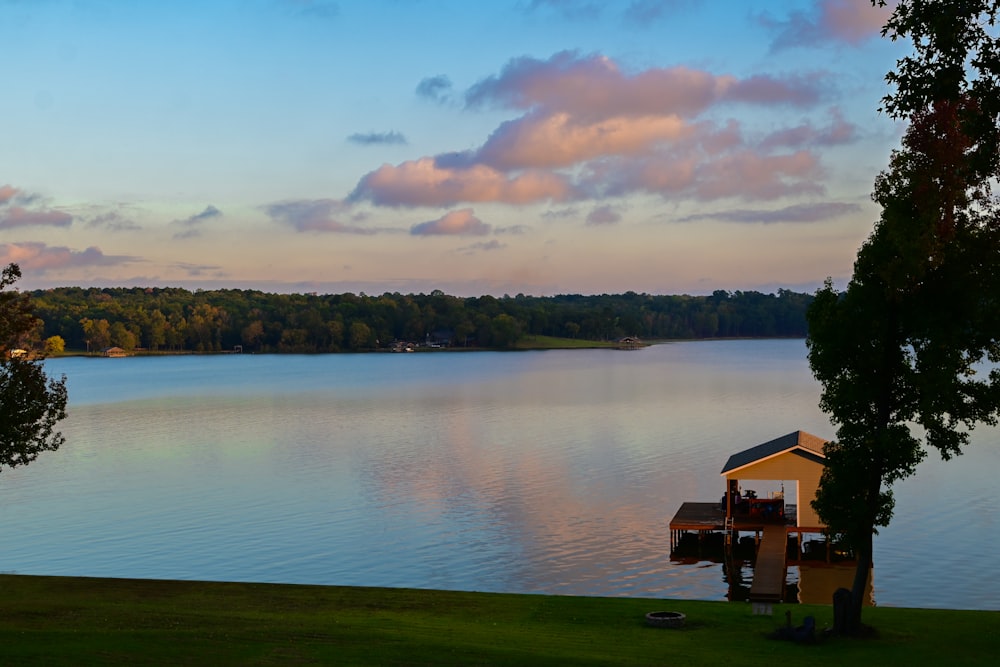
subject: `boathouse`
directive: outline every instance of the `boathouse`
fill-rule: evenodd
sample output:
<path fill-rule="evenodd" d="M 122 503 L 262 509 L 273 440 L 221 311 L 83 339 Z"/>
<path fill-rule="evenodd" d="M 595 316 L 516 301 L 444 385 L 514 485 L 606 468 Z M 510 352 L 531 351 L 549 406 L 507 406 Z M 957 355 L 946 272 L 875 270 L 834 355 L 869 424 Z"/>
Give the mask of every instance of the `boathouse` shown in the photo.
<path fill-rule="evenodd" d="M 684 502 L 670 522 L 672 555 L 685 534 L 697 533 L 699 545 L 708 534 L 725 535 L 726 558 L 731 560 L 733 547 L 741 531 L 753 533 L 756 547 L 754 577 L 748 598 L 754 603 L 754 613 L 771 613 L 771 604 L 783 598 L 790 535 L 795 534 L 795 550 L 801 555 L 803 534 L 828 532 L 810 503 L 816 494 L 825 464 L 824 439 L 802 431 L 796 431 L 729 456 L 721 472 L 726 481 L 724 494 L 719 502 Z M 794 483 L 796 504 L 786 504 L 784 491 L 760 497 L 742 484 L 751 481 Z"/>
<path fill-rule="evenodd" d="M 810 504 L 816 495 L 825 462 L 823 447 L 826 441 L 803 431 L 797 431 L 731 455 L 720 473 L 727 480 L 726 497 L 727 521 L 731 522 L 742 515 L 776 520 L 784 517 L 784 497 L 760 498 L 746 498 L 739 495 L 741 483 L 749 480 L 766 481 L 778 481 L 794 483 L 796 501 L 794 526 L 797 530 L 788 532 L 811 533 L 820 533 L 827 530 Z M 739 511 L 744 503 L 746 512 Z"/>

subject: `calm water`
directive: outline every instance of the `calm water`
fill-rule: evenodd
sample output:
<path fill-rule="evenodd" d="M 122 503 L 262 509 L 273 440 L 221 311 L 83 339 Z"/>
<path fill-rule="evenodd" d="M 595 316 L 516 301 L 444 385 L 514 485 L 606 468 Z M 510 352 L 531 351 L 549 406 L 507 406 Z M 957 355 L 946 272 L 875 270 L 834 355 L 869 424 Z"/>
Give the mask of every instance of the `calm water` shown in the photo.
<path fill-rule="evenodd" d="M 68 443 L 29 466 L 0 474 L 0 571 L 33 574 L 309 583 L 563 594 L 726 599 L 727 588 L 720 565 L 670 563 L 668 521 L 684 500 L 717 500 L 724 488 L 719 472 L 729 454 L 801 428 L 824 437 L 833 433 L 816 405 L 819 391 L 807 368 L 803 341 L 729 341 L 664 344 L 637 351 L 558 351 L 515 353 L 240 356 L 52 360 L 47 367 L 69 377 L 71 414 L 62 427 Z M 876 540 L 874 596 L 878 605 L 1000 609 L 1000 580 L 988 574 L 1000 546 L 995 478 L 1000 466 L 999 432 L 983 428 L 966 456 L 944 464 L 933 454 L 916 477 L 898 486 L 896 519 Z"/>

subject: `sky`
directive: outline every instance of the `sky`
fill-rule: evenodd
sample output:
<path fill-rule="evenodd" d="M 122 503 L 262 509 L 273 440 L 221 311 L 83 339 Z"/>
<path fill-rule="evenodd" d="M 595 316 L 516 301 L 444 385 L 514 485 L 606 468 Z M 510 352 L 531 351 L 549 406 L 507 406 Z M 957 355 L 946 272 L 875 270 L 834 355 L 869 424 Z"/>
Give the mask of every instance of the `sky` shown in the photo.
<path fill-rule="evenodd" d="M 856 252 L 879 215 L 869 195 L 903 129 L 879 110 L 887 73 L 906 48 L 879 35 L 887 14 L 866 0 L 309 0 L 0 0 L 0 221 L 0 264 L 19 263 L 22 289 L 70 286 L 233 288 L 280 292 L 427 293 L 436 289 L 458 296 L 640 293 L 701 295 L 716 290 L 813 291 L 828 277 L 846 285 Z"/>

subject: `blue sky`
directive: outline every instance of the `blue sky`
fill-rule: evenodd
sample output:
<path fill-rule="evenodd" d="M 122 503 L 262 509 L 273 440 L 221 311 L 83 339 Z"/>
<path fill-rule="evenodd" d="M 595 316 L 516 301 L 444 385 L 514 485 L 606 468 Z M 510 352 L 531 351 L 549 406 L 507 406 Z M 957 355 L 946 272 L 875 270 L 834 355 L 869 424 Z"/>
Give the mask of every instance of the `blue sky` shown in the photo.
<path fill-rule="evenodd" d="M 0 121 L 0 262 L 19 262 L 23 288 L 74 285 L 221 287 L 330 292 L 444 292 L 461 295 L 649 292 L 660 294 L 783 288 L 812 291 L 829 275 L 842 284 L 878 213 L 868 195 L 902 129 L 877 111 L 886 72 L 905 51 L 877 34 L 886 14 L 863 0 L 732 1 L 656 0 L 522 0 L 479 2 L 440 0 L 203 0 L 199 2 L 130 2 L 106 0 L 0 0 L 0 59 L 6 63 Z"/>

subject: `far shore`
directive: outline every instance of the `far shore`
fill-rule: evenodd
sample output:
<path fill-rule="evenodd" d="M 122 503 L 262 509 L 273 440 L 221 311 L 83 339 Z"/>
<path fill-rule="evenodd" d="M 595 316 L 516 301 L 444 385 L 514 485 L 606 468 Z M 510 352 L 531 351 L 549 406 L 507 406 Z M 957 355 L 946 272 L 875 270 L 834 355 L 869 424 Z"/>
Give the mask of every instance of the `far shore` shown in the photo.
<path fill-rule="evenodd" d="M 686 342 L 738 341 L 755 340 L 788 340 L 790 337 L 736 337 L 714 338 L 694 338 L 638 340 L 633 343 L 623 344 L 619 341 L 600 341 L 534 335 L 522 337 L 514 347 L 504 348 L 466 346 L 434 346 L 420 345 L 404 351 L 415 353 L 437 353 L 557 350 L 562 349 L 639 349 L 653 345 Z M 228 350 L 206 351 L 182 350 L 151 350 L 139 348 L 116 356 L 137 357 L 222 355 L 239 354 L 257 355 L 312 354 L 346 354 L 395 353 L 400 351 L 389 348 L 380 348 L 361 350 L 345 350 L 334 352 Z M 109 356 L 102 352 L 78 350 L 68 350 L 49 358 L 77 357 L 102 358 Z"/>

